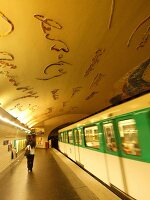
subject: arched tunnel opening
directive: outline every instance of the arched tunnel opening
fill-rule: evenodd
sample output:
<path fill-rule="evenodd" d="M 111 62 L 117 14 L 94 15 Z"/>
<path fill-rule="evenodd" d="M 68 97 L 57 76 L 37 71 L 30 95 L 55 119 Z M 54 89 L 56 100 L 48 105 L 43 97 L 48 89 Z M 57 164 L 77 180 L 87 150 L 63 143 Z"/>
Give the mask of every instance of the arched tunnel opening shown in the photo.
<path fill-rule="evenodd" d="M 48 136 L 48 141 L 51 140 L 51 147 L 54 148 L 58 150 L 58 130 L 63 128 L 73 123 L 74 122 L 70 122 L 63 124 L 57 127 L 50 132 Z"/>

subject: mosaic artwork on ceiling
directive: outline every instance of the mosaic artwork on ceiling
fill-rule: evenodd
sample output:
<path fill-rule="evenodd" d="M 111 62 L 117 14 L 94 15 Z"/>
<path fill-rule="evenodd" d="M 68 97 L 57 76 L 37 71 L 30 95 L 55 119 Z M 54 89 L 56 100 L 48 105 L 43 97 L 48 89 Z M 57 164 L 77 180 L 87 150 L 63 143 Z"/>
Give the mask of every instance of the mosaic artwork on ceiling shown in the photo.
<path fill-rule="evenodd" d="M 128 78 L 128 82 L 124 84 L 123 88 L 123 92 L 128 95 L 130 96 L 135 95 L 144 91 L 150 89 L 150 79 L 149 82 L 143 79 L 144 74 L 148 67 L 149 67 L 150 70 L 150 59 L 149 59 L 147 60 L 143 63 L 132 73 L 131 74 Z"/>
<path fill-rule="evenodd" d="M 49 111 L 47 111 L 43 114 L 41 115 L 46 116 L 44 115 L 48 116 L 52 114 L 53 110 L 53 109 L 54 108 L 50 107 L 46 109 Z"/>
<path fill-rule="evenodd" d="M 75 96 L 76 94 L 80 92 L 82 87 L 77 87 L 73 88 L 73 90 L 71 98 Z"/>
<path fill-rule="evenodd" d="M 39 109 L 39 106 L 37 105 L 33 105 L 29 104 L 28 107 L 28 109 L 33 112 L 34 112 Z"/>
<path fill-rule="evenodd" d="M 17 66 L 9 62 L 15 61 L 14 60 L 14 56 L 10 53 L 5 51 L 1 51 L 0 54 L 0 68 L 2 68 L 2 71 L 1 69 L 0 74 L 5 76 L 13 86 L 18 86 L 19 84 L 16 80 L 16 76 L 10 74 L 10 72 L 8 70 L 16 69 L 17 67 Z M 7 36 L 13 32 L 14 28 L 14 26 L 12 22 L 1 12 L 0 13 L 0 24 L 1 28 L 0 33 L 0 37 L 4 37 Z"/>
<path fill-rule="evenodd" d="M 97 74 L 94 78 L 91 84 L 90 85 L 89 89 L 90 87 L 90 89 L 98 86 L 100 81 L 101 81 L 104 76 L 102 73 L 97 73 Z"/>
<path fill-rule="evenodd" d="M 15 101 L 20 99 L 31 98 L 38 98 L 39 96 L 38 97 L 37 92 L 33 91 L 33 88 L 29 86 L 21 86 L 23 87 L 18 87 L 15 89 L 24 93 L 26 93 L 26 95 L 24 95 L 13 100 Z"/>
<path fill-rule="evenodd" d="M 23 106 L 19 103 L 17 103 L 13 108 L 9 109 L 11 111 L 17 109 L 20 111 L 23 111 Z"/>
<path fill-rule="evenodd" d="M 54 108 L 51 107 L 47 108 L 47 110 L 44 114 L 40 115 L 40 117 L 45 118 L 46 117 L 48 119 L 52 113 L 53 109 Z M 37 116 L 37 118 L 38 118 L 38 117 Z"/>
<path fill-rule="evenodd" d="M 51 80 L 51 79 L 59 77 L 67 73 L 62 67 L 62 66 L 67 65 L 71 65 L 71 64 L 63 60 L 61 60 L 64 56 L 63 53 L 69 53 L 69 49 L 67 45 L 64 41 L 61 40 L 56 38 L 57 37 L 52 36 L 52 30 L 55 29 L 60 30 L 63 28 L 61 24 L 52 19 L 48 18 L 46 18 L 42 15 L 35 14 L 34 17 L 40 21 L 41 23 L 41 27 L 46 39 L 50 40 L 50 41 L 55 44 L 51 46 L 50 50 L 52 51 L 56 51 L 58 54 L 58 61 L 54 63 L 52 63 L 45 67 L 44 72 L 44 74 L 48 75 L 50 77 L 42 78 L 35 78 L 38 80 L 42 80 L 44 81 Z M 56 75 L 50 76 L 50 73 L 49 68 L 53 68 L 52 69 L 54 73 L 56 70 Z M 55 66 L 60 66 L 60 68 L 58 69 L 55 68 Z M 60 52 L 64 52 L 62 53 Z"/>
<path fill-rule="evenodd" d="M 30 86 L 27 86 L 23 87 L 19 87 L 15 89 L 17 90 L 21 90 L 23 92 L 31 91 L 33 88 L 28 87 Z"/>
<path fill-rule="evenodd" d="M 29 94 L 23 96 L 13 99 L 13 101 L 14 101 L 27 98 L 38 98 L 39 96 L 38 97 L 37 92 L 30 91 L 28 92 Z"/>
<path fill-rule="evenodd" d="M 138 49 L 145 46 L 145 45 L 148 41 L 150 36 L 150 16 L 149 16 L 144 19 L 144 20 L 140 22 L 138 26 L 134 29 L 130 37 L 129 38 L 128 43 L 127 41 L 127 46 L 130 47 L 132 41 L 137 32 L 140 28 L 144 27 L 145 23 L 146 24 L 146 28 L 147 27 L 144 35 L 139 43 L 136 48 Z"/>
<path fill-rule="evenodd" d="M 138 44 L 137 49 L 138 50 L 140 48 L 144 47 L 146 43 L 148 43 L 150 36 L 150 26 L 149 26 L 146 31 L 143 37 L 141 42 Z"/>
<path fill-rule="evenodd" d="M 12 86 L 16 86 L 16 88 L 19 84 L 15 79 L 16 77 L 11 75 L 7 75 L 8 79 L 9 77 L 9 82 L 10 82 L 14 85 Z"/>
<path fill-rule="evenodd" d="M 122 82 L 124 83 L 120 84 L 123 86 L 121 87 L 122 93 L 117 95 L 110 99 L 110 103 L 114 104 L 119 103 L 123 100 L 127 98 L 132 97 L 139 94 L 143 94 L 142 93 L 150 90 L 150 58 L 148 59 L 142 63 L 131 72 L 126 75 L 127 78 L 124 78 L 123 76 Z"/>
<path fill-rule="evenodd" d="M 55 100 L 59 99 L 59 94 L 58 93 L 59 89 L 55 89 L 51 91 L 53 99 Z"/>
<path fill-rule="evenodd" d="M 5 76 L 8 80 L 13 86 L 18 86 L 19 84 L 16 80 L 16 76 L 12 75 L 10 75 L 9 71 L 0 71 L 0 74 Z"/>
<path fill-rule="evenodd" d="M 3 20 L 4 22 L 5 20 L 5 24 L 6 22 L 9 26 L 9 28 L 6 32 L 5 29 L 3 33 L 0 33 L 0 37 L 3 37 L 8 35 L 11 34 L 14 29 L 14 26 L 12 22 L 0 11 L 0 25 L 1 23 L 4 24 Z"/>
<path fill-rule="evenodd" d="M 44 74 L 47 74 L 47 71 L 50 67 L 55 66 L 63 66 L 65 64 L 71 65 L 71 64 L 63 61 L 59 61 L 59 62 L 48 65 L 44 70 Z M 58 76 L 58 75 L 57 74 L 57 76 Z M 59 74 L 59 76 L 60 76 L 60 75 Z"/>
<path fill-rule="evenodd" d="M 93 91 L 90 95 L 85 98 L 85 100 L 89 100 L 95 96 L 98 92 L 97 91 Z"/>
<path fill-rule="evenodd" d="M 59 109 L 59 112 L 63 112 L 65 107 L 67 106 L 67 101 L 63 101 L 65 102 L 62 102 L 62 108 Z"/>
<path fill-rule="evenodd" d="M 63 101 L 65 102 L 62 102 L 62 106 L 63 108 L 67 106 L 67 101 Z"/>
<path fill-rule="evenodd" d="M 17 68 L 17 66 L 11 63 L 10 62 L 14 61 L 14 57 L 13 54 L 10 53 L 5 51 L 0 51 L 0 68 L 2 68 L 2 71 L 1 69 L 0 74 L 5 76 L 13 86 L 17 87 L 21 84 L 17 81 L 17 76 L 11 74 L 9 70 L 13 70 Z M 7 36 L 13 32 L 14 28 L 14 26 L 12 22 L 1 12 L 0 13 L 0 24 L 1 28 L 0 33 L 0 37 L 4 37 Z M 22 96 L 15 99 L 13 100 L 15 101 L 21 99 L 27 98 L 29 97 L 33 97 L 37 98 L 39 96 L 35 95 L 38 94 L 32 90 L 28 86 L 26 87 L 20 87 L 16 89 L 19 90 L 27 91 L 27 95 Z M 18 103 L 15 108 L 22 110 L 22 108 L 20 104 Z"/>
<path fill-rule="evenodd" d="M 115 7 L 115 0 L 112 0 L 111 5 L 111 10 L 109 19 L 108 28 L 109 30 L 111 28 L 113 16 Z"/>
<path fill-rule="evenodd" d="M 29 104 L 26 106 L 24 106 L 19 103 L 17 103 L 13 108 L 9 109 L 10 111 L 18 109 L 20 111 L 24 111 L 28 109 L 33 112 L 35 112 L 38 108 L 38 106 L 37 105 L 31 106 L 33 105 Z"/>
<path fill-rule="evenodd" d="M 67 45 L 64 41 L 60 40 L 61 39 L 52 38 L 51 34 L 50 36 L 52 28 L 58 29 L 61 30 L 63 28 L 62 25 L 61 25 L 57 22 L 52 19 L 48 18 L 46 18 L 42 15 L 34 15 L 35 18 L 41 21 L 41 26 L 46 38 L 49 40 L 54 41 L 55 41 L 56 45 L 55 43 L 51 48 L 51 50 L 60 51 L 69 52 L 69 49 Z M 61 44 L 59 48 L 59 43 Z"/>
<path fill-rule="evenodd" d="M 4 61 L 5 60 L 10 61 L 14 60 L 14 56 L 11 54 L 7 52 L 0 52 L 0 60 Z M 12 65 L 12 67 L 9 67 L 14 69 L 17 67 Z M 8 66 L 11 66 L 9 64 L 8 62 Z M 6 63 L 6 65 L 7 65 L 7 64 Z"/>
<path fill-rule="evenodd" d="M 11 63 L 10 62 L 14 60 L 14 56 L 11 54 L 7 52 L 0 52 L 0 68 L 2 68 L 2 71 L 1 69 L 0 74 L 5 76 L 8 80 L 10 82 L 15 86 L 18 86 L 19 84 L 16 80 L 16 76 L 10 74 L 10 73 L 8 70 L 10 70 L 14 69 L 13 70 L 17 68 L 17 66 Z M 6 68 L 9 69 L 7 70 L 4 69 Z"/>
<path fill-rule="evenodd" d="M 17 67 L 17 66 L 9 62 L 14 60 L 14 56 L 11 54 L 7 52 L 0 52 L 0 67 L 2 68 L 6 68 L 7 67 L 9 69 L 16 69 Z"/>
<path fill-rule="evenodd" d="M 59 74 L 52 76 L 48 78 L 35 78 L 38 80 L 44 80 L 42 81 L 50 80 L 57 77 L 61 76 L 67 73 L 66 70 L 65 72 L 63 68 L 59 68 L 61 69 L 57 69 L 59 70 L 57 71 Z"/>
<path fill-rule="evenodd" d="M 23 86 L 21 87 L 17 87 L 16 90 L 26 93 L 26 94 L 17 98 L 13 99 L 13 101 L 14 101 L 22 99 L 31 98 L 36 98 L 40 97 L 36 94 L 38 93 L 34 91 L 32 87 L 28 86 Z"/>
<path fill-rule="evenodd" d="M 105 51 L 105 49 L 98 49 L 95 53 L 95 55 L 92 60 L 92 62 L 86 71 L 84 75 L 84 77 L 86 77 L 95 69 L 95 65 L 99 63 L 100 58 L 103 54 Z"/>

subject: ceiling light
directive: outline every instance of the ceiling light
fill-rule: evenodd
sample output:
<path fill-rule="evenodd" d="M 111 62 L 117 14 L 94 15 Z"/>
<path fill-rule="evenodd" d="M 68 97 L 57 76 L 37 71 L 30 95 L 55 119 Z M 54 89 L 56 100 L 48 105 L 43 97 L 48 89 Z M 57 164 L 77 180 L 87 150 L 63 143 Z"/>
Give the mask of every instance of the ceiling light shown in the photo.
<path fill-rule="evenodd" d="M 0 120 L 1 120 L 12 125 L 24 130 L 28 132 L 31 132 L 29 129 L 25 128 L 24 127 L 17 124 L 13 122 L 8 119 L 1 116 L 0 115 Z"/>

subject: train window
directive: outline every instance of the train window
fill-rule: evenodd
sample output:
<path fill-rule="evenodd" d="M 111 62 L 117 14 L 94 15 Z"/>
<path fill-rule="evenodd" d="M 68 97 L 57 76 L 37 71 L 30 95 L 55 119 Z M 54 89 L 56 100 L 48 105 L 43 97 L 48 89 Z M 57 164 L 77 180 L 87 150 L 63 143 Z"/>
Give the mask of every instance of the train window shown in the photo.
<path fill-rule="evenodd" d="M 62 141 L 65 142 L 65 131 L 62 135 Z"/>
<path fill-rule="evenodd" d="M 61 133 L 60 137 L 61 135 L 61 140 L 63 143 L 63 138 L 64 136 L 63 135 L 65 134 Z"/>
<path fill-rule="evenodd" d="M 68 143 L 68 135 L 66 131 L 64 134 L 64 142 Z"/>
<path fill-rule="evenodd" d="M 116 152 L 118 149 L 117 150 L 116 139 L 115 138 L 113 124 L 111 123 L 107 123 L 109 124 L 103 124 L 103 127 L 106 140 L 106 148 L 109 150 Z"/>
<path fill-rule="evenodd" d="M 85 139 L 86 146 L 95 148 L 99 148 L 100 146 L 99 136 L 98 131 L 98 127 L 96 126 L 91 126 L 93 127 L 89 127 L 84 129 Z"/>
<path fill-rule="evenodd" d="M 122 143 L 122 148 L 125 153 L 128 154 L 140 156 L 141 152 L 141 150 L 139 146 L 138 137 L 138 131 L 136 125 L 136 123 L 134 119 L 130 119 L 128 120 L 120 121 L 118 124 L 120 135 Z"/>
<path fill-rule="evenodd" d="M 75 142 L 75 144 L 80 145 L 82 145 L 82 139 L 81 130 L 74 130 Z"/>
<path fill-rule="evenodd" d="M 69 143 L 73 144 L 73 138 L 72 131 L 68 131 L 68 137 Z"/>
<path fill-rule="evenodd" d="M 60 133 L 59 136 L 59 141 L 62 142 L 63 142 L 63 133 Z"/>

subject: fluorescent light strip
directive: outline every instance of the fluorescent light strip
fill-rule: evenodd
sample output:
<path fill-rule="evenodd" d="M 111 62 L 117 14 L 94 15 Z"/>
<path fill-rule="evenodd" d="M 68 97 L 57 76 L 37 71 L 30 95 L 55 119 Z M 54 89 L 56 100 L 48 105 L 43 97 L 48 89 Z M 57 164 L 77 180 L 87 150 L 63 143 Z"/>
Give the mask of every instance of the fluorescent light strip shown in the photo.
<path fill-rule="evenodd" d="M 17 124 L 13 122 L 8 119 L 1 116 L 0 115 L 0 120 L 1 120 L 12 125 L 24 130 L 28 132 L 32 132 L 28 129 L 24 128 L 24 127 Z"/>

